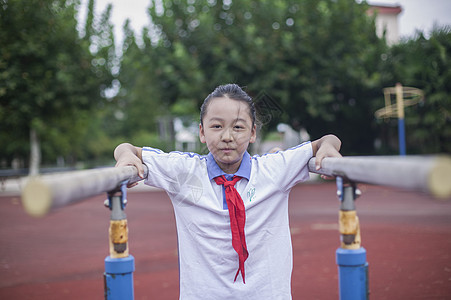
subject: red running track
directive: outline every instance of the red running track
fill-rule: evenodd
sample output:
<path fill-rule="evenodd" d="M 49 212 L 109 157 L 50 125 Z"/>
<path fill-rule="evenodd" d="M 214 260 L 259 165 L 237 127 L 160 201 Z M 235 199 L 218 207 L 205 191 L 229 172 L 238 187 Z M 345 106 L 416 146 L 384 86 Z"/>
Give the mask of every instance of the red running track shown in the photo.
<path fill-rule="evenodd" d="M 0 197 L 0 299 L 46 299 L 103 299 L 103 285 L 104 259 L 108 254 L 108 238 L 109 212 L 103 205 L 104 196 L 98 196 L 60 210 L 42 219 L 34 219 L 24 214 L 18 197 Z M 361 185 L 362 195 L 357 201 L 357 210 L 360 220 L 363 246 L 368 251 L 370 299 L 451 299 L 451 201 L 437 200 L 425 195 L 381 187 Z M 290 200 L 290 217 L 294 254 L 294 267 L 292 281 L 293 299 L 338 299 L 337 267 L 335 263 L 335 251 L 339 244 L 339 235 L 337 230 L 338 204 L 334 183 L 299 185 L 293 189 Z M 172 207 L 165 192 L 130 192 L 128 196 L 129 204 L 126 210 L 129 224 L 130 253 L 135 257 L 136 269 L 134 276 L 135 299 L 178 299 L 178 272 L 176 232 Z"/>

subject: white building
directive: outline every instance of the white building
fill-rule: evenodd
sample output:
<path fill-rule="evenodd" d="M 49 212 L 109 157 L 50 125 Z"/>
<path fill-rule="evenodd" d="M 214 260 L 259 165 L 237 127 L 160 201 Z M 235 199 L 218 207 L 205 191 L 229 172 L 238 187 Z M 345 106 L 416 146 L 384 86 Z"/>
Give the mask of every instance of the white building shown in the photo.
<path fill-rule="evenodd" d="M 194 152 L 197 150 L 199 142 L 198 131 L 198 124 L 193 121 L 189 122 L 188 126 L 185 126 L 181 118 L 176 117 L 173 121 L 173 126 L 175 133 L 175 148 L 177 151 L 188 152 Z"/>
<path fill-rule="evenodd" d="M 393 6 L 381 5 L 371 5 L 367 13 L 371 16 L 376 13 L 376 34 L 381 38 L 385 32 L 386 41 L 389 46 L 393 45 L 399 42 L 399 35 L 398 16 L 402 11 L 402 7 L 398 5 Z"/>

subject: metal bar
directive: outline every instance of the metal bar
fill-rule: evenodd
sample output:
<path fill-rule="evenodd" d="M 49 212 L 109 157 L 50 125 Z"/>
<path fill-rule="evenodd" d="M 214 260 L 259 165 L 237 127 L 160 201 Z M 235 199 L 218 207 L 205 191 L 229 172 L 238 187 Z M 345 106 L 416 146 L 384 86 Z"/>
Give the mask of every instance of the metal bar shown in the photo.
<path fill-rule="evenodd" d="M 27 182 L 22 191 L 22 202 L 26 211 L 31 215 L 36 216 L 43 216 L 53 209 L 71 204 L 87 198 L 113 190 L 119 186 L 123 181 L 134 182 L 141 180 L 135 167 L 131 166 L 113 167 L 69 172 L 52 175 L 46 175 L 33 177 Z M 146 174 L 147 167 L 144 165 L 145 170 L 144 174 Z"/>
<path fill-rule="evenodd" d="M 135 269 L 135 261 L 134 256 L 130 255 L 123 258 L 113 258 L 109 256 L 105 258 L 104 263 L 105 267 L 104 280 L 105 289 L 104 294 L 104 300 L 134 300 L 134 287 L 133 273 Z"/>
<path fill-rule="evenodd" d="M 369 292 L 368 287 L 368 264 L 366 261 L 366 250 L 361 246 L 360 229 L 359 220 L 356 211 L 355 200 L 361 195 L 354 182 L 344 183 L 342 177 L 337 177 L 337 194 L 340 200 L 339 223 L 339 227 L 341 247 L 336 250 L 336 262 L 338 267 L 339 291 L 339 300 L 367 300 Z"/>
<path fill-rule="evenodd" d="M 109 241 L 110 257 L 115 258 L 121 258 L 129 256 L 128 237 L 128 223 L 124 209 L 125 194 L 121 193 L 120 195 L 109 195 L 108 197 L 111 204 L 111 213 L 109 231 Z"/>
<path fill-rule="evenodd" d="M 403 118 L 399 118 L 398 121 L 398 132 L 399 148 L 399 152 L 401 156 L 405 156 L 406 154 L 406 145 L 405 126 L 405 122 Z"/>
<path fill-rule="evenodd" d="M 445 198 L 451 196 L 451 158 L 448 156 L 357 156 L 353 157 L 333 158 L 325 158 L 322 162 L 322 168 L 316 171 L 315 164 L 316 157 L 311 158 L 308 166 L 310 172 L 330 176 L 339 176 L 352 182 L 388 186 L 429 193 L 440 198 Z"/>
<path fill-rule="evenodd" d="M 128 229 L 127 220 L 125 212 L 126 198 L 126 183 L 122 183 L 119 189 L 108 192 L 108 206 L 111 211 L 109 233 L 110 255 L 105 258 L 105 271 L 104 275 L 105 283 L 105 300 L 134 300 L 133 273 L 135 269 L 134 264 L 134 257 L 129 254 L 128 239 Z"/>
<path fill-rule="evenodd" d="M 404 119 L 405 115 L 404 108 L 403 87 L 400 83 L 396 83 L 396 100 L 397 104 L 398 124 L 398 131 L 399 149 L 401 157 L 406 155 L 406 147 L 405 128 L 405 124 Z"/>
<path fill-rule="evenodd" d="M 336 251 L 336 261 L 338 268 L 339 296 L 339 300 L 367 300 L 369 297 L 368 274 L 368 264 L 366 261 L 366 249 L 362 247 L 358 249 L 348 249 L 338 248 Z"/>
<path fill-rule="evenodd" d="M 332 158 L 325 158 L 322 163 L 322 167 L 318 172 L 315 168 L 315 158 L 310 159 L 309 168 L 310 172 L 331 176 L 339 176 L 354 182 L 390 186 L 426 192 L 438 197 L 450 197 L 451 190 L 451 158 L 447 156 L 356 156 L 354 157 Z M 71 172 L 33 177 L 26 184 L 22 192 L 22 200 L 25 210 L 33 216 L 43 216 L 51 210 L 60 207 L 65 206 L 89 197 L 113 190 L 125 181 L 134 182 L 141 180 L 138 176 L 136 168 L 131 166 L 124 167 L 114 167 Z M 145 173 L 147 168 L 143 165 Z"/>

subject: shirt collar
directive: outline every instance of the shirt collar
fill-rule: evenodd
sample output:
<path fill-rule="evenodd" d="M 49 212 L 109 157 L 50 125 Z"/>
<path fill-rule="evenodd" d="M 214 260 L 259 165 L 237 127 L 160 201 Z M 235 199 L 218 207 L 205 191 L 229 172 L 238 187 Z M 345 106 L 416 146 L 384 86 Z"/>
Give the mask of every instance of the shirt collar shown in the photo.
<path fill-rule="evenodd" d="M 211 180 L 216 177 L 223 175 L 227 175 L 218 165 L 214 159 L 213 155 L 210 152 L 207 156 L 207 170 L 210 181 Z M 243 155 L 243 157 L 240 166 L 238 170 L 234 175 L 242 177 L 247 179 L 248 180 L 250 179 L 251 167 L 251 159 L 250 154 L 246 151 Z"/>

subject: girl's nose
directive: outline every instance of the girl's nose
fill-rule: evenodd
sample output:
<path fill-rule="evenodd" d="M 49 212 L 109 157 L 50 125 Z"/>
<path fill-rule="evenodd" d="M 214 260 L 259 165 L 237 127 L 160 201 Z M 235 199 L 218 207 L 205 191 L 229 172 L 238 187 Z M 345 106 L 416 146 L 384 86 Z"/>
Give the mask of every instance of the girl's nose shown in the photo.
<path fill-rule="evenodd" d="M 225 142 L 231 142 L 233 139 L 233 132 L 232 134 L 231 129 L 224 129 L 222 136 L 222 140 Z"/>

